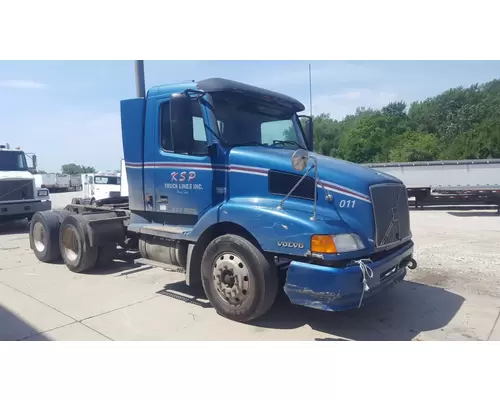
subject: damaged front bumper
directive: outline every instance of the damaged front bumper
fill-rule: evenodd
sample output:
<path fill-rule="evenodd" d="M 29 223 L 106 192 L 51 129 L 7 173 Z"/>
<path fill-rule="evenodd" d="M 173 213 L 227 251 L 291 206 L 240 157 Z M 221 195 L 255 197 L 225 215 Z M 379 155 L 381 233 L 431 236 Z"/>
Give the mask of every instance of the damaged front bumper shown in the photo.
<path fill-rule="evenodd" d="M 395 283 L 402 281 L 406 274 L 408 260 L 412 260 L 414 243 L 410 241 L 404 246 L 383 259 L 367 264 L 373 272 L 373 276 L 367 279 L 369 291 L 363 291 L 362 272 L 359 265 L 354 262 L 345 267 L 339 268 L 317 265 L 294 261 L 289 265 L 284 289 L 291 302 L 295 304 L 327 311 L 340 311 L 359 307 L 366 302 Z"/>

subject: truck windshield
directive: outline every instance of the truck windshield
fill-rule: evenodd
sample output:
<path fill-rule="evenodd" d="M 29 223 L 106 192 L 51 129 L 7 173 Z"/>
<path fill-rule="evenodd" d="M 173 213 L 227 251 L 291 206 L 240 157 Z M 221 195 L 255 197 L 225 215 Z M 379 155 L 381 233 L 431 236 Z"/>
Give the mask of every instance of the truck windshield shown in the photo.
<path fill-rule="evenodd" d="M 0 150 L 0 171 L 24 171 L 29 169 L 26 162 L 25 154 L 20 151 L 4 151 Z"/>
<path fill-rule="evenodd" d="M 212 96 L 221 137 L 227 146 L 259 145 L 280 148 L 306 148 L 301 126 L 297 116 L 293 110 L 277 106 L 271 103 L 267 103 L 251 100 L 241 95 L 227 95 L 216 94 Z"/>
<path fill-rule="evenodd" d="M 94 183 L 97 184 L 103 184 L 116 185 L 120 185 L 120 179 L 119 177 L 101 176 L 95 176 L 94 179 Z"/>

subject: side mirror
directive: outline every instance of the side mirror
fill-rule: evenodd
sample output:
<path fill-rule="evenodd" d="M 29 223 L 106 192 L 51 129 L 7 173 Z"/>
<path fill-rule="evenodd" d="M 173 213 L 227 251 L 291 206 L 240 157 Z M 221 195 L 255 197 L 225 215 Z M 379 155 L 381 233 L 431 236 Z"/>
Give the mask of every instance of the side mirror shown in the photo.
<path fill-rule="evenodd" d="M 192 114 L 192 101 L 189 96 L 182 94 L 174 94 L 171 99 L 170 105 L 171 129 L 173 143 L 175 152 L 180 153 L 184 153 L 191 154 L 193 149 L 194 145 L 193 119 Z"/>
<path fill-rule="evenodd" d="M 313 120 L 311 116 L 301 115 L 300 114 L 299 118 L 305 118 L 306 120 L 304 130 L 307 148 L 308 151 L 314 151 L 314 135 Z"/>
<path fill-rule="evenodd" d="M 294 169 L 298 172 L 302 172 L 306 168 L 309 161 L 309 157 L 307 152 L 303 149 L 298 149 L 293 153 L 292 158 L 292 165 Z"/>
<path fill-rule="evenodd" d="M 37 156 L 34 154 L 33 153 L 32 160 L 33 167 L 36 171 L 37 165 Z"/>
<path fill-rule="evenodd" d="M 314 135 L 313 122 L 312 118 L 308 118 L 306 121 L 305 126 L 307 145 L 307 149 L 310 151 L 314 151 Z"/>

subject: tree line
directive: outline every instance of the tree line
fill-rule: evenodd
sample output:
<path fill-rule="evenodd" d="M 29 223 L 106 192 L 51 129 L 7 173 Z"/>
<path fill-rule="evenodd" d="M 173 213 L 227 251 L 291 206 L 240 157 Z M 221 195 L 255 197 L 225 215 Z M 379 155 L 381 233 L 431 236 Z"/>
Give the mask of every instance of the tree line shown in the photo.
<path fill-rule="evenodd" d="M 315 141 L 315 151 L 322 154 L 358 163 L 395 162 L 470 159 L 500 158 L 500 80 L 494 80 L 483 84 L 476 84 L 467 88 L 461 87 L 450 89 L 436 96 L 414 102 L 409 105 L 402 101 L 392 102 L 379 110 L 358 108 L 355 113 L 340 120 L 332 119 L 329 114 L 314 115 Z"/>
<path fill-rule="evenodd" d="M 76 174 L 91 173 L 95 173 L 96 169 L 95 168 L 90 166 L 78 165 L 74 163 L 68 163 L 70 164 L 65 164 L 61 166 L 61 174 Z M 46 174 L 49 173 L 43 170 L 37 170 L 38 175 L 39 174 Z"/>

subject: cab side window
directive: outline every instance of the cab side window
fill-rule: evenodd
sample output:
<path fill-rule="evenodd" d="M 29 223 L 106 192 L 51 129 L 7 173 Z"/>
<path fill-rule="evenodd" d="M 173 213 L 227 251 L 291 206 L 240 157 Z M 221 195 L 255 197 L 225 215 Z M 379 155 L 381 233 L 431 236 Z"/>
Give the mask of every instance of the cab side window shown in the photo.
<path fill-rule="evenodd" d="M 191 101 L 190 105 L 168 101 L 162 104 L 161 108 L 160 125 L 160 136 L 161 146 L 164 151 L 190 155 L 207 155 L 207 139 L 205 127 L 200 104 L 196 101 Z"/>

